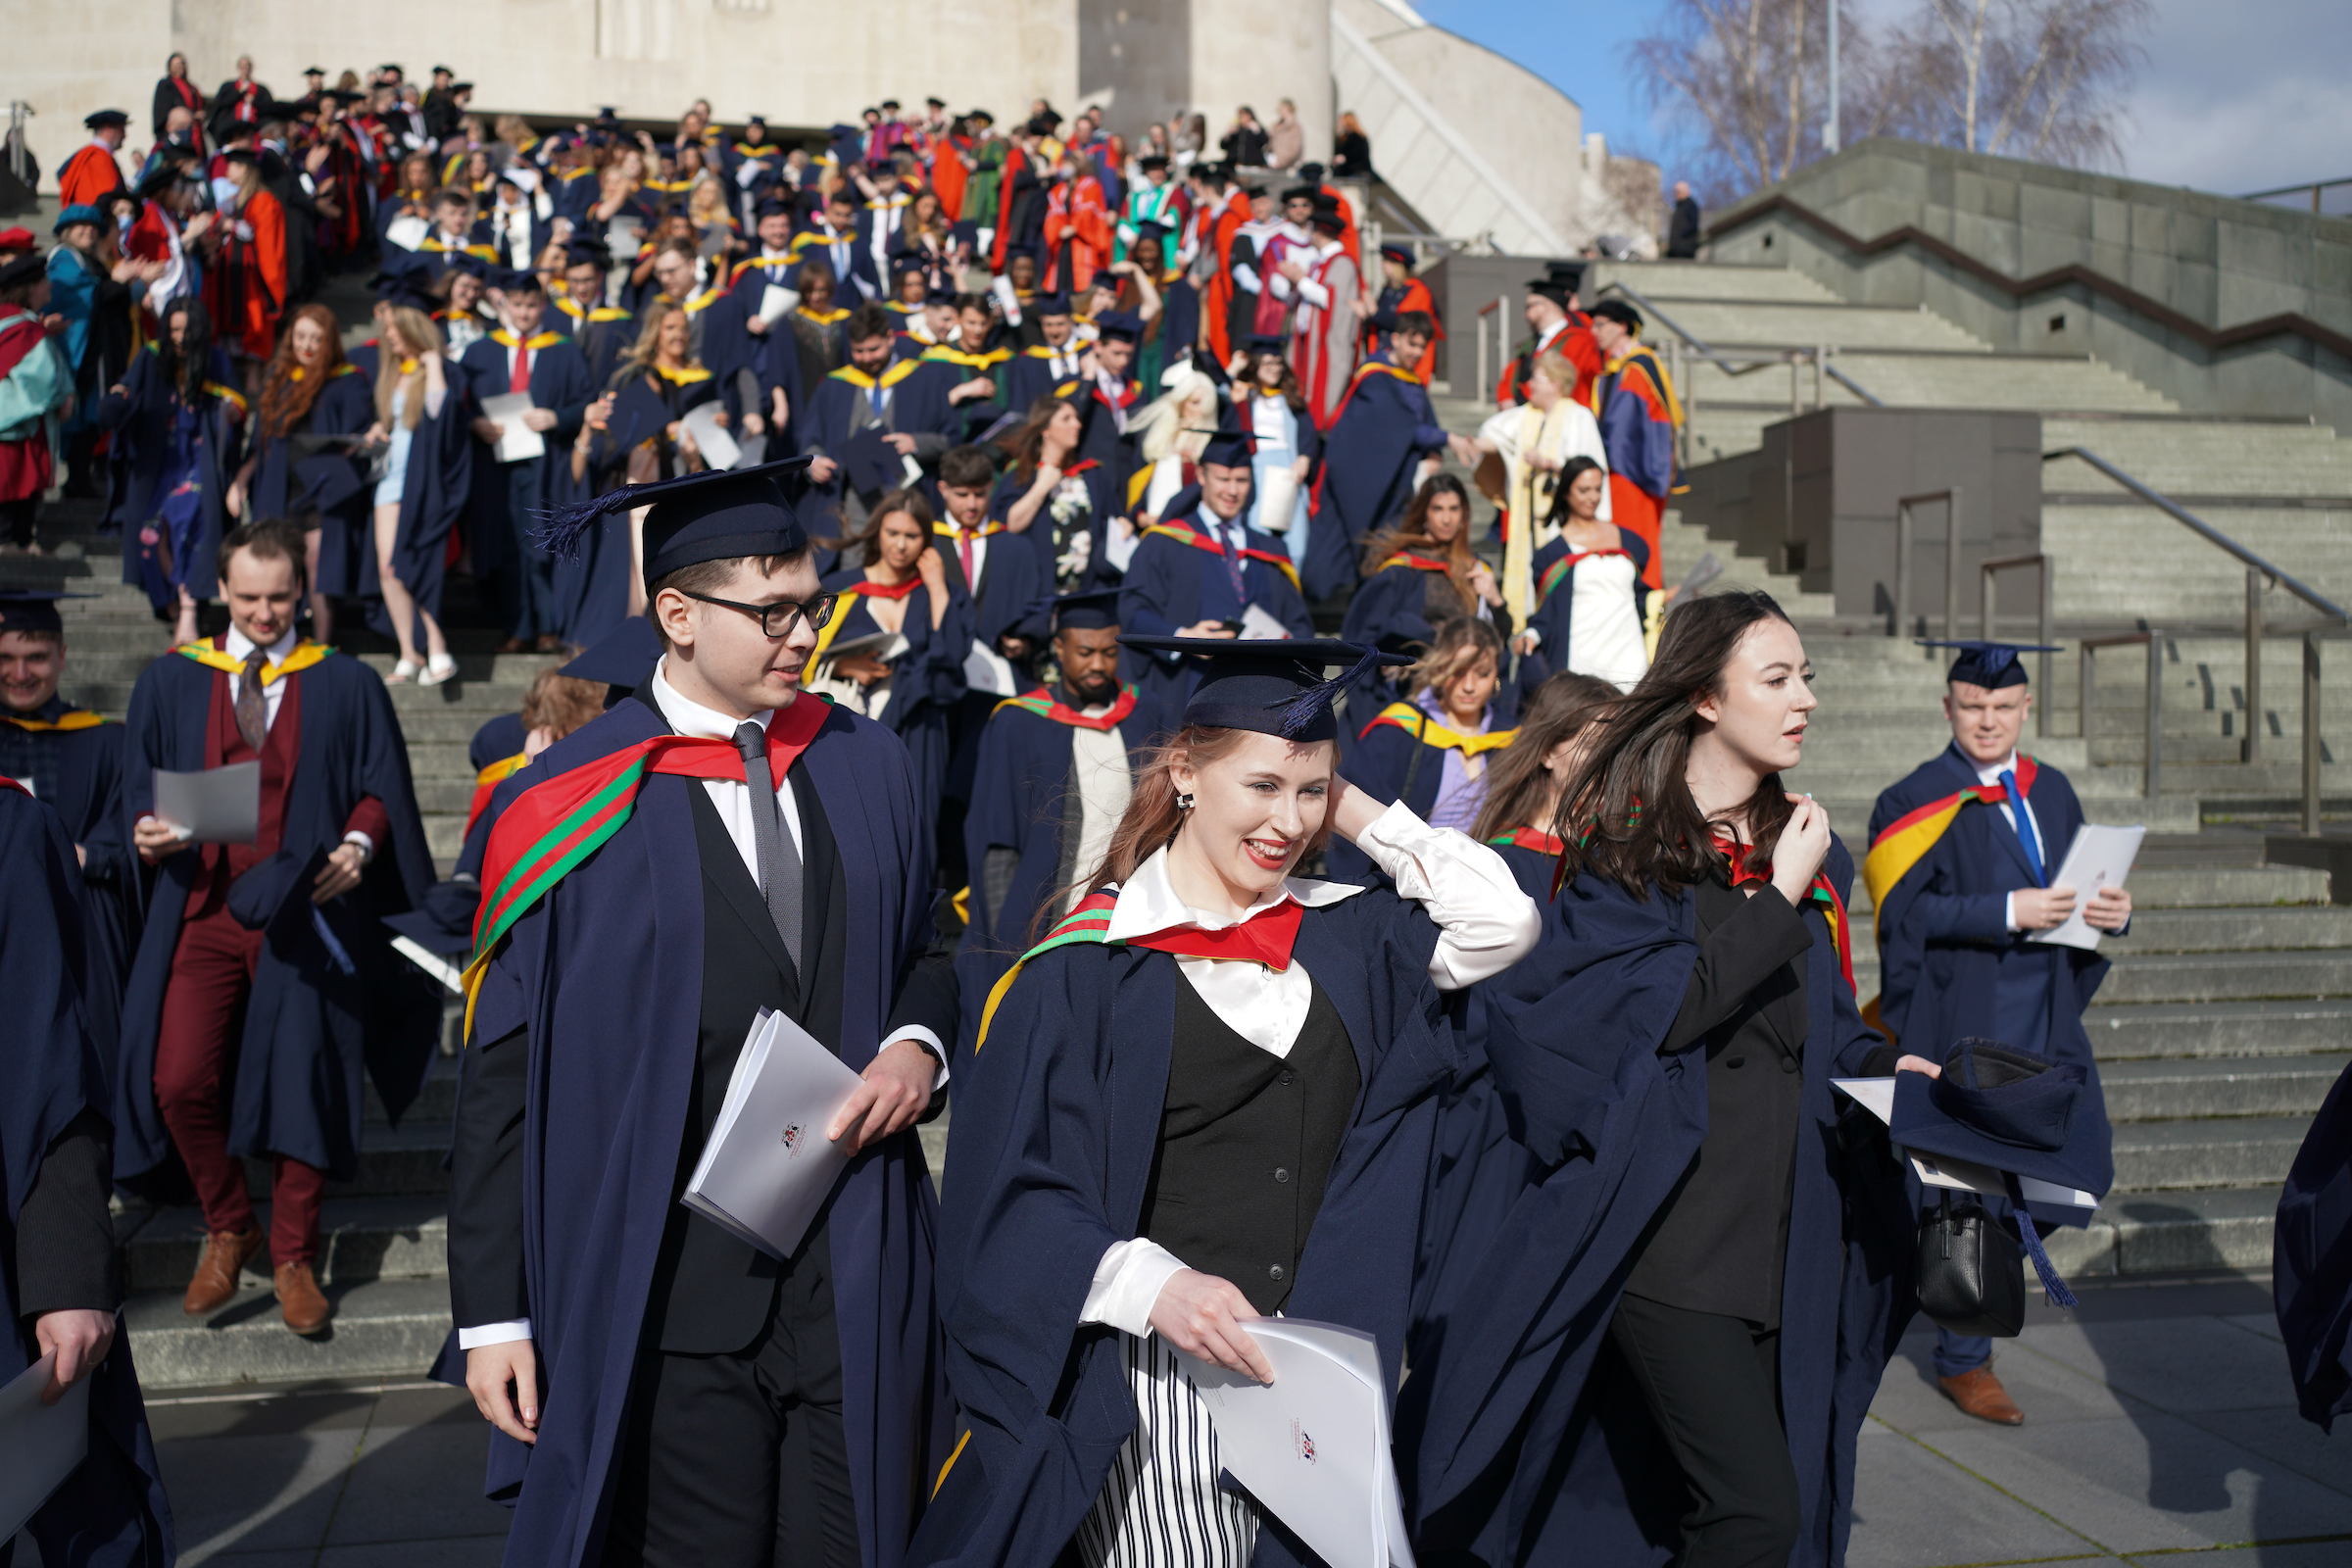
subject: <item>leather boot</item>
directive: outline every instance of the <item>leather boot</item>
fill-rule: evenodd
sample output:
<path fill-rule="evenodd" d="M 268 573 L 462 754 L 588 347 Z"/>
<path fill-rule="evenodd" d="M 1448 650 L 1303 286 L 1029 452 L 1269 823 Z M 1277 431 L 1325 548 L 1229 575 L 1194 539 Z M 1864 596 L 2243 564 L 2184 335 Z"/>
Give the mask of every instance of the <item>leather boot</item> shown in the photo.
<path fill-rule="evenodd" d="M 1987 1362 L 1959 1375 L 1937 1377 L 1937 1386 L 1965 1414 L 1996 1424 L 2017 1425 L 2024 1423 L 2025 1413 L 2008 1396 Z"/>
<path fill-rule="evenodd" d="M 313 1334 L 323 1328 L 331 1316 L 331 1307 L 317 1284 L 312 1264 L 307 1262 L 277 1264 L 274 1271 L 274 1282 L 284 1320 L 289 1329 L 299 1335 Z"/>
<path fill-rule="evenodd" d="M 235 1293 L 242 1268 L 261 1250 L 266 1238 L 258 1225 L 243 1232 L 209 1232 L 203 1252 L 183 1300 L 183 1310 L 192 1316 L 207 1313 L 224 1304 Z"/>

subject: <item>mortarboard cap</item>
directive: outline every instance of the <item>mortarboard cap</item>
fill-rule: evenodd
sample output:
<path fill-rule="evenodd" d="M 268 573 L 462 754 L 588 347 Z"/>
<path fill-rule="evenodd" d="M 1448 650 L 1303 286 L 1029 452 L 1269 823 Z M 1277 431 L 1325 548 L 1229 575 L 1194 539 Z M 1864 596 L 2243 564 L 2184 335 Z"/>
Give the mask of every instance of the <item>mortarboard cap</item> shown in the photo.
<path fill-rule="evenodd" d="M 1577 285 L 1554 274 L 1548 274 L 1528 280 L 1524 287 L 1528 294 L 1550 300 L 1565 310 L 1571 308 Z"/>
<path fill-rule="evenodd" d="M 0 267 L 0 289 L 18 287 L 47 275 L 47 260 L 38 250 L 30 250 Z"/>
<path fill-rule="evenodd" d="M 496 267 L 488 270 L 485 279 L 486 286 L 506 292 L 538 293 L 544 289 L 544 282 L 533 270 Z"/>
<path fill-rule="evenodd" d="M 322 77 L 327 74 L 325 69 L 315 65 L 304 69 L 302 74 L 306 76 L 316 76 Z"/>
<path fill-rule="evenodd" d="M 552 553 L 572 556 L 583 532 L 604 515 L 649 507 L 642 525 L 644 582 L 650 587 L 671 571 L 709 561 L 789 554 L 805 548 L 808 538 L 797 520 L 781 482 L 784 475 L 804 469 L 811 459 L 801 456 L 741 470 L 708 470 L 649 484 L 623 486 L 590 502 L 554 510 L 533 538 Z"/>
<path fill-rule="evenodd" d="M 431 292 L 430 281 L 421 267 L 411 265 L 377 273 L 369 282 L 378 301 L 396 307 L 411 307 L 430 314 L 440 303 Z"/>
<path fill-rule="evenodd" d="M 1284 204 L 1296 200 L 1313 202 L 1320 193 L 1318 188 L 1311 184 L 1298 184 L 1284 189 L 1279 195 Z"/>
<path fill-rule="evenodd" d="M 1140 338 L 1146 326 L 1140 317 L 1127 312 L 1105 311 L 1094 318 L 1094 323 L 1101 337 L 1120 341 L 1134 341 Z"/>
<path fill-rule="evenodd" d="M 102 109 L 86 116 L 84 122 L 85 126 L 92 129 L 126 126 L 128 118 L 124 112 L 113 109 Z"/>
<path fill-rule="evenodd" d="M 753 114 L 746 117 L 745 123 L 747 127 L 758 126 L 764 129 L 767 123 L 762 114 Z"/>
<path fill-rule="evenodd" d="M 600 240 L 592 238 L 575 238 L 566 243 L 565 258 L 567 267 L 590 265 L 602 268 L 612 265 L 609 248 Z"/>
<path fill-rule="evenodd" d="M 454 75 L 453 69 L 445 65 L 436 64 L 430 68 L 430 74 L 439 74 Z"/>
<path fill-rule="evenodd" d="M 1287 348 L 1287 339 L 1280 334 L 1250 333 L 1242 339 L 1244 348 L 1251 354 L 1284 354 Z"/>
<path fill-rule="evenodd" d="M 58 601 L 71 598 L 86 598 L 95 596 L 55 591 L 9 588 L 0 591 L 0 632 L 15 632 L 63 634 L 63 623 L 58 608 Z"/>
<path fill-rule="evenodd" d="M 1114 629 L 1119 625 L 1118 604 L 1121 591 L 1115 588 L 1063 594 L 1051 601 L 1054 632 L 1069 629 Z"/>
<path fill-rule="evenodd" d="M 894 260 L 891 267 L 891 276 L 895 280 L 909 273 L 920 273 L 926 270 L 926 262 L 921 258 L 910 253 L 902 255 Z"/>
<path fill-rule="evenodd" d="M 756 211 L 756 220 L 763 220 L 772 217 L 779 217 L 790 219 L 793 215 L 793 209 L 789 203 L 777 197 L 771 196 L 759 201 Z"/>
<path fill-rule="evenodd" d="M 1070 300 L 1065 293 L 1040 295 L 1032 304 L 1031 313 L 1037 317 L 1059 316 L 1066 317 L 1071 314 Z"/>
<path fill-rule="evenodd" d="M 1407 245 L 1384 243 L 1380 248 L 1380 254 L 1384 259 L 1393 260 L 1409 269 L 1414 265 L 1416 259 L 1413 250 Z"/>
<path fill-rule="evenodd" d="M 1200 464 L 1231 467 L 1250 467 L 1254 452 L 1254 440 L 1249 433 L 1229 425 L 1211 434 L 1197 461 Z"/>
<path fill-rule="evenodd" d="M 62 233 L 64 228 L 77 224 L 101 225 L 105 220 L 97 206 L 86 203 L 80 203 L 63 208 L 53 225 L 53 233 Z"/>
<path fill-rule="evenodd" d="M 927 290 L 924 302 L 926 306 L 952 306 L 957 302 L 958 296 L 955 290 L 939 287 L 932 287 Z"/>
<path fill-rule="evenodd" d="M 968 111 L 963 118 L 968 122 L 978 122 L 992 126 L 995 122 L 995 118 L 991 112 L 980 108 L 975 108 Z"/>
<path fill-rule="evenodd" d="M 1123 635 L 1120 644 L 1146 652 L 1204 659 L 1206 668 L 1184 710 L 1183 724 L 1244 729 L 1307 743 L 1336 739 L 1338 730 L 1331 704 L 1354 682 L 1380 666 L 1410 664 L 1410 656 L 1382 653 L 1376 646 L 1330 639 L 1247 640 Z M 1346 665 L 1347 672 L 1339 679 L 1325 680 L 1325 668 Z"/>
<path fill-rule="evenodd" d="M 1138 160 L 1138 167 L 1145 172 L 1156 172 L 1165 169 L 1170 161 L 1166 156 L 1159 154 L 1148 154 Z"/>
<path fill-rule="evenodd" d="M 1951 648 L 1958 653 L 1946 675 L 1947 682 L 1961 682 L 1991 691 L 2030 683 L 2020 654 L 2031 652 L 2058 652 L 2058 648 L 2041 645 L 2011 645 L 1983 641 L 1949 640 L 1918 640 L 1918 646 Z"/>
<path fill-rule="evenodd" d="M 662 655 L 659 636 L 646 615 L 631 615 L 559 670 L 562 675 L 633 691 L 649 677 Z"/>
<path fill-rule="evenodd" d="M 457 80 L 452 83 L 449 90 L 452 95 L 473 91 L 476 84 L 468 80 Z"/>

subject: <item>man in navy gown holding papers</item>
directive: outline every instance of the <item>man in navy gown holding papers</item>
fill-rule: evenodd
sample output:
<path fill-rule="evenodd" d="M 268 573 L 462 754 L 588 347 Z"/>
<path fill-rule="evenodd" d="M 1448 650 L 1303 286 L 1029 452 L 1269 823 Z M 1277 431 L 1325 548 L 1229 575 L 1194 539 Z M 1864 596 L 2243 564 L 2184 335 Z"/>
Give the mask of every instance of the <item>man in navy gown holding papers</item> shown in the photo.
<path fill-rule="evenodd" d="M 452 1171 L 450 1288 L 466 1381 L 494 1426 L 487 1490 L 516 1505 L 507 1559 L 534 1564 L 782 1562 L 896 1568 L 948 1431 L 931 1276 L 935 1200 L 912 1126 L 935 1103 L 957 1015 L 951 959 L 932 946 L 930 855 L 905 749 L 883 728 L 799 691 L 799 675 L 831 610 L 778 478 L 798 461 L 619 489 L 553 519 L 555 549 L 609 511 L 645 506 L 643 574 L 664 656 L 640 689 L 499 786 L 483 872 Z M 677 1202 L 718 1116 L 740 1049 L 762 1006 L 781 1011 L 860 1073 L 862 1084 L 821 1135 L 849 1142 L 856 1157 L 793 1257 L 780 1261 Z"/>

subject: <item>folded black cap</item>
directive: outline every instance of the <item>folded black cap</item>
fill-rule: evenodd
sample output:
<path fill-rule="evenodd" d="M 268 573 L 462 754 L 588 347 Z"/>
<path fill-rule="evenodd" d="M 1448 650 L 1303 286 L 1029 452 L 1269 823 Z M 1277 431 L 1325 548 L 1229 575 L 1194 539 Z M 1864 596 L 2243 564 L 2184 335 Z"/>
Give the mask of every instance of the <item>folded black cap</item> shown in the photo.
<path fill-rule="evenodd" d="M 1383 653 L 1374 646 L 1332 639 L 1245 640 L 1122 635 L 1120 644 L 1143 651 L 1193 657 L 1205 661 L 1205 669 L 1184 710 L 1183 724 L 1250 730 L 1302 742 L 1336 739 L 1338 731 L 1331 705 L 1352 684 L 1381 665 L 1407 665 L 1413 661 L 1407 656 Z M 1343 665 L 1346 671 L 1336 679 L 1324 679 L 1326 668 Z"/>
<path fill-rule="evenodd" d="M 58 591 L 9 588 L 0 591 L 0 632 L 50 633 L 63 635 L 63 623 L 57 607 L 59 601 L 71 598 L 86 598 L 95 596 Z"/>

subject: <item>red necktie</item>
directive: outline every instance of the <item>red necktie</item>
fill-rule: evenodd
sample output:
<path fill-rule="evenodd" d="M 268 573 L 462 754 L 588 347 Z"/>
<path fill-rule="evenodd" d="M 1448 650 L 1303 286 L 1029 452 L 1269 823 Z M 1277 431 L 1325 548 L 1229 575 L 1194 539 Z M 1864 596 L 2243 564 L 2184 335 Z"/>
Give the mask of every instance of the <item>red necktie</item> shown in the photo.
<path fill-rule="evenodd" d="M 956 539 L 962 570 L 968 590 L 974 590 L 973 534 L 960 528 L 956 531 Z"/>
<path fill-rule="evenodd" d="M 517 342 L 511 380 L 511 392 L 526 394 L 530 391 L 530 363 L 529 348 L 526 342 Z"/>

